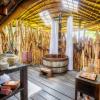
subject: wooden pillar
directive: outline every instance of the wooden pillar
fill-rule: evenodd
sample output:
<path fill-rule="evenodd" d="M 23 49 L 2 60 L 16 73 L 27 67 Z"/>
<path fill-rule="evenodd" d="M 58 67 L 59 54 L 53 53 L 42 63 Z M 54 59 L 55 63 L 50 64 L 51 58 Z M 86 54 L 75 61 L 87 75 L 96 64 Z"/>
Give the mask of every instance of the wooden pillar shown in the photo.
<path fill-rule="evenodd" d="M 78 32 L 78 42 L 80 42 L 80 33 L 81 25 L 81 21 L 79 19 L 79 23 Z"/>
<path fill-rule="evenodd" d="M 20 70 L 20 84 L 23 89 L 20 94 L 21 98 L 20 100 L 28 100 L 28 81 L 27 70 L 27 66 L 25 66 L 24 69 Z"/>
<path fill-rule="evenodd" d="M 0 36 L 1 42 L 0 40 L 1 43 L 0 44 L 1 48 L 0 46 L 1 51 L 0 52 L 3 53 L 4 48 L 3 41 L 4 41 L 2 37 L 3 31 L 1 27 L 0 28 Z"/>
<path fill-rule="evenodd" d="M 62 14 L 60 12 L 59 17 L 59 23 L 58 36 L 58 54 L 61 54 L 62 50 L 61 45 L 61 36 L 62 32 L 61 34 L 62 30 L 61 32 L 62 25 L 61 21 L 62 23 Z"/>
<path fill-rule="evenodd" d="M 3 29 L 2 31 L 2 27 L 0 27 L 0 33 L 2 33 Z"/>
<path fill-rule="evenodd" d="M 2 41 L 1 37 L 2 29 L 0 29 L 0 53 L 2 53 Z"/>

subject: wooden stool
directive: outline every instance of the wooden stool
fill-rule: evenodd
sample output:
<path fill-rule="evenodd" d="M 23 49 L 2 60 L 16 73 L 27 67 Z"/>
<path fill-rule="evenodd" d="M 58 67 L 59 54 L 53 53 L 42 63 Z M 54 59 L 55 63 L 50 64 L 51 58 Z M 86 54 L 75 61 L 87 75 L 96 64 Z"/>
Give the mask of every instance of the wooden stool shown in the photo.
<path fill-rule="evenodd" d="M 48 78 L 49 77 L 52 77 L 52 70 L 48 68 L 40 68 L 41 75 L 42 73 L 43 75 L 46 74 Z"/>

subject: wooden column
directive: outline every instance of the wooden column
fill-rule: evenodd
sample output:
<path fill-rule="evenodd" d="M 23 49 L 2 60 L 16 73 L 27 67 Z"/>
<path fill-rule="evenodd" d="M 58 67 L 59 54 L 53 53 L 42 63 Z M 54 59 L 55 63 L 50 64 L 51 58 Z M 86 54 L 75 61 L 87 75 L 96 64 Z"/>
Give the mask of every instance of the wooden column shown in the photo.
<path fill-rule="evenodd" d="M 1 37 L 2 33 L 2 29 L 0 29 L 0 51 L 1 55 L 3 52 L 2 47 L 3 49 L 2 44 L 2 37 L 1 39 L 2 35 Z"/>
<path fill-rule="evenodd" d="M 20 100 L 28 100 L 28 85 L 27 72 L 27 66 L 25 66 L 24 69 L 20 70 L 20 84 L 23 89 L 20 94 L 21 98 Z"/>
<path fill-rule="evenodd" d="M 1 44 L 0 42 L 1 46 L 1 51 L 0 52 L 3 53 L 5 48 L 4 41 L 5 43 L 4 36 L 2 28 L 0 28 L 0 32 Z"/>
<path fill-rule="evenodd" d="M 62 14 L 60 12 L 59 17 L 59 24 L 58 37 L 58 54 L 61 54 L 62 50 L 61 45 L 61 36 L 62 32 L 61 34 L 62 22 L 61 24 L 62 20 Z"/>

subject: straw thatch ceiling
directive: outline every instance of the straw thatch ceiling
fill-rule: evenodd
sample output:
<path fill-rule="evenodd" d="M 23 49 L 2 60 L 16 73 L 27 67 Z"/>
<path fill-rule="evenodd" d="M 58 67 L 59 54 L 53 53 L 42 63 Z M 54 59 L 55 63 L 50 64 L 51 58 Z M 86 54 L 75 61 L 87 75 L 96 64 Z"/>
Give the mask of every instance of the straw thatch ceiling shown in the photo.
<path fill-rule="evenodd" d="M 76 12 L 65 10 L 63 9 L 61 1 L 63 0 L 36 0 L 36 2 L 30 5 L 30 7 L 25 10 L 25 11 L 20 14 L 17 19 L 20 19 L 25 21 L 31 24 L 32 25 L 36 24 L 38 25 L 45 26 L 44 22 L 42 20 L 39 15 L 40 12 L 46 10 L 48 10 L 50 12 L 50 16 L 53 18 L 57 17 L 61 12 L 62 16 L 62 28 L 64 29 L 66 26 L 66 21 L 68 16 L 72 15 L 74 18 L 74 28 L 76 28 L 76 29 L 81 25 L 80 27 L 83 28 L 87 28 L 92 30 L 96 30 L 98 29 L 99 31 L 100 27 L 100 0 L 76 0 L 80 2 L 79 3 L 78 11 Z M 28 0 L 30 1 L 32 0 Z M 0 17 L 2 17 L 1 15 Z"/>

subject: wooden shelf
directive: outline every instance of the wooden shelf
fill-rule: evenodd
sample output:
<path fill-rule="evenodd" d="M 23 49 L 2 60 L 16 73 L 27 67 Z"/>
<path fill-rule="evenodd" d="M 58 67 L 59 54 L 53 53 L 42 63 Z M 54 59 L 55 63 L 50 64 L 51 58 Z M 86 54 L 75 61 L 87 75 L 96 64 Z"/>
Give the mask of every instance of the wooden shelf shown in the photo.
<path fill-rule="evenodd" d="M 0 70 L 0 75 L 4 74 L 4 73 L 8 74 L 14 72 L 21 70 L 25 67 L 29 66 L 29 64 L 18 64 L 18 66 L 17 64 L 15 68 L 11 68 L 4 70 Z"/>
<path fill-rule="evenodd" d="M 12 68 L 14 67 L 11 68 L 11 67 L 8 69 L 4 70 L 0 70 L 0 75 L 4 74 L 5 72 L 6 74 L 18 71 L 20 71 L 20 87 L 15 89 L 12 93 L 7 96 L 2 96 L 2 98 L 0 94 L 0 100 L 5 100 L 19 92 L 21 93 L 20 97 L 21 95 L 21 100 L 28 100 L 28 89 L 27 76 L 27 66 L 28 68 L 29 64 L 17 64 L 16 67 Z"/>
<path fill-rule="evenodd" d="M 20 88 L 22 87 L 18 88 L 14 90 L 13 91 L 12 93 L 7 96 L 3 95 L 5 96 L 1 96 L 1 93 L 0 96 L 0 100 L 5 100 L 19 92 L 23 90 L 25 88 Z"/>

